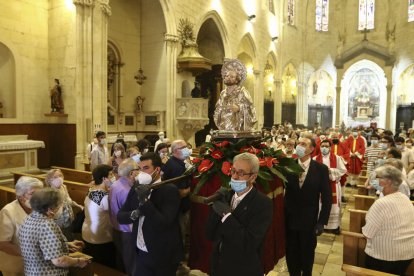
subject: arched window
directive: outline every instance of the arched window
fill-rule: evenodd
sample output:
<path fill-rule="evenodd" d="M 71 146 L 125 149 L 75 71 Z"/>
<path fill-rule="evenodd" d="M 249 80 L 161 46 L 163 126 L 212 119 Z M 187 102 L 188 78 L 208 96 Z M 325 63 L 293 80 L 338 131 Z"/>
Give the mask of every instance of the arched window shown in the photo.
<path fill-rule="evenodd" d="M 296 25 L 294 24 L 295 14 L 295 0 L 288 0 L 287 3 L 287 21 L 288 25 L 292 25 L 290 26 Z"/>
<path fill-rule="evenodd" d="M 328 31 L 329 15 L 329 0 L 316 0 L 315 18 L 316 28 L 317 31 L 324 31 L 324 32 Z"/>
<path fill-rule="evenodd" d="M 408 22 L 410 22 L 414 21 L 414 0 L 408 0 Z"/>
<path fill-rule="evenodd" d="M 375 5 L 375 0 L 359 0 L 359 17 L 358 30 L 362 30 L 366 29 L 371 30 L 369 29 L 374 29 L 374 25 Z"/>

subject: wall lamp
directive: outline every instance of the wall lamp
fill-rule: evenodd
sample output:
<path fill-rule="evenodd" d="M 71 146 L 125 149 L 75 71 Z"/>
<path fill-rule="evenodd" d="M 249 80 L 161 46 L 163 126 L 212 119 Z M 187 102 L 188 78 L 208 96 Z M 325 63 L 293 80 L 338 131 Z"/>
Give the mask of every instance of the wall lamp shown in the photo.
<path fill-rule="evenodd" d="M 253 15 L 248 16 L 248 20 L 253 22 L 255 20 L 256 16 L 257 15 L 251 14 Z"/>
<path fill-rule="evenodd" d="M 275 36 L 270 39 L 273 41 L 275 41 L 279 39 L 277 38 L 279 37 Z"/>

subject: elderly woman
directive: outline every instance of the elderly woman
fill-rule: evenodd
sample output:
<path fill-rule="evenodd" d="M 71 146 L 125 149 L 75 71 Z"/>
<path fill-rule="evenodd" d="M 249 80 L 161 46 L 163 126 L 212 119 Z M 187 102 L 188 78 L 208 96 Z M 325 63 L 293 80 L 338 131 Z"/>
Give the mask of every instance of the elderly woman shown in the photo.
<path fill-rule="evenodd" d="M 4 276 L 11 275 L 23 275 L 23 258 L 22 260 L 17 234 L 20 227 L 26 218 L 32 211 L 29 201 L 33 193 L 38 189 L 43 187 L 43 183 L 39 180 L 35 178 L 22 176 L 17 182 L 15 186 L 16 194 L 17 199 L 5 206 L 0 212 L 0 259 L 2 260 L 0 263 L 0 269 Z"/>
<path fill-rule="evenodd" d="M 27 218 L 19 230 L 19 238 L 21 251 L 24 262 L 24 272 L 26 276 L 33 275 L 67 275 L 69 271 L 67 267 L 85 267 L 90 261 L 86 258 L 73 258 L 68 255 L 69 251 L 73 252 L 81 250 L 83 246 L 83 242 L 79 241 L 68 242 L 60 229 L 55 222 L 54 218 L 59 216 L 63 208 L 63 200 L 60 193 L 56 189 L 48 188 L 36 190 L 29 201 L 33 211 Z"/>
<path fill-rule="evenodd" d="M 56 217 L 56 222 L 68 240 L 73 240 L 73 234 L 71 231 L 71 224 L 74 219 L 74 215 L 72 207 L 73 206 L 83 209 L 83 206 L 73 201 L 69 195 L 66 185 L 63 184 L 64 180 L 63 174 L 62 174 L 61 170 L 57 169 L 51 169 L 46 175 L 45 182 L 48 186 L 57 190 L 60 192 L 63 202 L 63 209 L 59 217 Z"/>
<path fill-rule="evenodd" d="M 366 255 L 366 267 L 372 269 L 394 274 L 403 275 L 411 262 L 414 258 L 414 207 L 408 198 L 398 190 L 402 180 L 401 171 L 394 167 L 389 165 L 385 165 L 378 168 L 374 171 L 377 180 L 374 186 L 379 185 L 384 196 L 375 201 L 369 210 L 366 216 L 366 223 L 362 230 L 363 235 L 367 238 L 367 242 L 365 250 Z"/>

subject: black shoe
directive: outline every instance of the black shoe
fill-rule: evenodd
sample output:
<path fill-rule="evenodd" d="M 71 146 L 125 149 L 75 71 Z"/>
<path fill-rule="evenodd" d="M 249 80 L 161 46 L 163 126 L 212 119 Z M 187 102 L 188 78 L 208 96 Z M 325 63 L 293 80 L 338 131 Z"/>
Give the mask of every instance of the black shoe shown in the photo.
<path fill-rule="evenodd" d="M 343 195 L 341 198 L 341 202 L 343 203 L 347 203 L 347 201 Z"/>
<path fill-rule="evenodd" d="M 336 235 L 340 235 L 340 227 L 337 228 L 332 230 L 332 233 Z"/>

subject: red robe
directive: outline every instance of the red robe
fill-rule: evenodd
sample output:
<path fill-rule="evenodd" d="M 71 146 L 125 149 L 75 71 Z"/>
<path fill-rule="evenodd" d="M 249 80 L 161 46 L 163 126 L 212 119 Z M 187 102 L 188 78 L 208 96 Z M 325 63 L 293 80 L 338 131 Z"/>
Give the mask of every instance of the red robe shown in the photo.
<path fill-rule="evenodd" d="M 332 190 L 332 203 L 335 204 L 336 204 L 337 200 L 337 196 L 336 181 L 330 181 L 331 186 Z M 337 163 L 336 156 L 335 154 L 331 152 L 329 157 L 330 161 L 329 169 L 330 168 L 337 168 Z M 315 159 L 318 162 L 322 164 L 323 164 L 323 158 L 322 154 L 318 154 Z"/>
<path fill-rule="evenodd" d="M 331 153 L 333 153 L 341 157 L 342 157 L 343 160 L 345 165 L 347 165 L 350 161 L 350 151 L 347 145 L 346 141 L 342 142 L 340 142 L 336 145 L 332 143 L 331 149 Z M 343 186 L 346 184 L 347 176 L 345 173 L 341 178 L 340 182 L 342 187 Z"/>
<path fill-rule="evenodd" d="M 348 147 L 350 151 L 350 155 L 355 154 L 358 156 L 352 156 L 350 157 L 350 161 L 347 165 L 347 169 L 349 173 L 358 175 L 360 172 L 362 168 L 363 163 L 363 159 L 365 152 L 365 142 L 363 138 L 359 136 L 356 138 L 356 142 L 354 146 L 354 140 L 353 136 L 350 136 L 346 141 Z"/>

